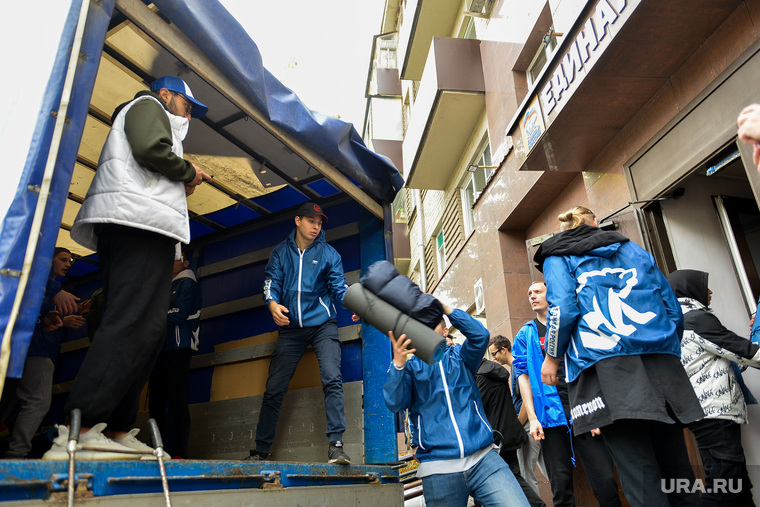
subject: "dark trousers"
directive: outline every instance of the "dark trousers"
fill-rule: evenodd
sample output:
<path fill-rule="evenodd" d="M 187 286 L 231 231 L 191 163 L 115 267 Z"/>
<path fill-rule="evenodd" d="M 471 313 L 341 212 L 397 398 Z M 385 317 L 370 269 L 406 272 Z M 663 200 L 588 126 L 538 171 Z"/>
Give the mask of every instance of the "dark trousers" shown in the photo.
<path fill-rule="evenodd" d="M 545 507 L 544 503 L 540 497 L 521 475 L 520 470 L 519 461 L 517 455 L 517 449 L 507 450 L 502 449 L 500 455 L 509 466 L 512 472 L 531 506 L 532 507 Z"/>
<path fill-rule="evenodd" d="M 582 437 L 573 437 L 573 446 L 576 456 L 581 461 L 587 479 L 592 490 L 600 505 L 606 507 L 622 506 L 617 483 L 614 476 L 612 459 L 602 437 L 598 436 L 593 437 L 589 434 Z"/>
<path fill-rule="evenodd" d="M 156 420 L 162 439 L 167 451 L 171 456 L 188 457 L 188 451 L 191 419 L 188 404 L 188 381 L 191 359 L 193 351 L 189 348 L 161 351 L 151 374 L 149 382 L 149 405 L 150 417 Z"/>
<path fill-rule="evenodd" d="M 616 481 L 614 476 L 612 460 L 603 441 L 598 437 L 571 437 L 566 426 L 560 426 L 549 428 L 544 428 L 545 438 L 542 442 L 545 466 L 549 477 L 555 506 L 575 505 L 573 490 L 573 472 L 574 468 L 572 457 L 580 460 L 584 468 L 586 477 L 596 498 L 601 506 L 620 506 L 621 502 Z"/>
<path fill-rule="evenodd" d="M 729 420 L 717 419 L 703 419 L 689 425 L 698 445 L 704 468 L 705 476 L 705 488 L 706 492 L 702 494 L 702 501 L 704 506 L 754 506 L 752 495 L 752 485 L 747 471 L 745 457 L 741 442 L 741 425 Z"/>
<path fill-rule="evenodd" d="M 545 467 L 547 471 L 553 496 L 554 507 L 575 507 L 575 501 L 573 491 L 573 464 L 571 460 L 572 453 L 570 432 L 566 426 L 544 428 L 544 438 L 541 442 Z"/>
<path fill-rule="evenodd" d="M 96 227 L 98 238 L 98 255 L 103 267 L 104 308 L 100 323 L 65 406 L 66 413 L 77 407 L 82 412 L 82 427 L 90 427 L 101 422 L 107 422 L 108 430 L 128 431 L 136 420 L 139 407 L 139 397 L 163 343 L 166 324 L 166 312 L 169 307 L 175 240 L 162 235 L 128 227 L 109 225 Z"/>
<path fill-rule="evenodd" d="M 694 475 L 689 461 L 681 426 L 656 421 L 627 419 L 617 421 L 602 428 L 602 434 L 617 469 L 625 495 L 632 507 L 701 506 L 698 493 L 691 493 L 694 482 Z M 680 488 L 670 488 L 671 481 L 687 481 L 690 487 L 688 491 Z"/>
<path fill-rule="evenodd" d="M 256 451 L 267 453 L 274 440 L 276 427 L 283 399 L 287 392 L 289 383 L 303 354 L 308 346 L 312 346 L 318 359 L 325 403 L 327 426 L 326 434 L 330 441 L 341 440 L 345 427 L 344 399 L 341 372 L 341 352 L 336 321 L 329 321 L 319 326 L 304 328 L 280 328 L 276 345 L 269 368 L 269 373 L 256 431 Z"/>

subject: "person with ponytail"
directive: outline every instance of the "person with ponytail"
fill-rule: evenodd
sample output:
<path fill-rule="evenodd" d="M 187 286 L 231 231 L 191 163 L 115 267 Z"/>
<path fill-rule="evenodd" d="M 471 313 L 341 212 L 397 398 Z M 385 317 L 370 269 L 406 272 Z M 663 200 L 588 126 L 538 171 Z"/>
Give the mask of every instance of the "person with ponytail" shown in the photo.
<path fill-rule="evenodd" d="M 683 427 L 705 416 L 680 361 L 683 317 L 678 300 L 650 254 L 618 232 L 600 230 L 593 213 L 586 208 L 576 207 L 558 216 L 564 229 L 541 245 L 533 258 L 546 280 L 548 308 L 545 358 L 541 371 L 543 383 L 556 386 L 559 361 L 564 356 L 565 374 L 569 390 L 569 404 L 574 435 L 600 431 L 617 468 L 624 492 L 631 506 L 699 505 L 699 498 L 693 488 L 669 488 L 670 483 L 695 482 L 683 436 Z"/>

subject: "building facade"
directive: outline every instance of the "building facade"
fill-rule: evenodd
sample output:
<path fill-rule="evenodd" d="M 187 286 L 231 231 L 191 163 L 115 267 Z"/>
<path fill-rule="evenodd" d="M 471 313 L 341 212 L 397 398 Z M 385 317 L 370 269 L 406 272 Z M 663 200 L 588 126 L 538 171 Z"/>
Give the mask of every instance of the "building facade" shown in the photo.
<path fill-rule="evenodd" d="M 531 265 L 536 246 L 558 230 L 557 214 L 578 204 L 592 208 L 603 227 L 618 230 L 652 253 L 664 273 L 685 267 L 709 272 L 715 312 L 726 326 L 741 335 L 749 335 L 749 321 L 760 293 L 760 177 L 752 162 L 751 149 L 736 140 L 736 116 L 745 105 L 760 101 L 760 0 L 536 0 L 520 2 L 505 0 L 388 0 L 381 26 L 384 54 L 377 43 L 368 77 L 368 108 L 363 133 L 367 145 L 393 159 L 407 182 L 394 205 L 397 267 L 429 292 L 484 319 L 491 332 L 513 337 L 532 313 L 525 297 L 528 285 L 542 276 Z M 749 465 L 760 464 L 760 427 L 753 423 L 760 415 L 756 406 L 750 408 L 750 425 L 744 429 L 744 444 Z M 746 372 L 749 387 L 760 393 L 760 372 Z"/>

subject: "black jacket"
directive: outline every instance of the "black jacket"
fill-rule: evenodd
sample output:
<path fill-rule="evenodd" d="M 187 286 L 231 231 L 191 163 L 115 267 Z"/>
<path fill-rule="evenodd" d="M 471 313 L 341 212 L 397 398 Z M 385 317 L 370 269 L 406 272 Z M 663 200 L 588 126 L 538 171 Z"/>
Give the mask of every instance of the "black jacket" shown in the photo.
<path fill-rule="evenodd" d="M 551 237 L 540 245 L 533 259 L 538 270 L 543 272 L 543 264 L 545 259 L 550 256 L 579 255 L 594 249 L 616 243 L 622 243 L 630 240 L 621 234 L 613 231 L 604 231 L 596 227 L 585 224 L 582 224 L 576 228 L 563 231 Z"/>
<path fill-rule="evenodd" d="M 476 381 L 479 389 L 487 419 L 494 430 L 499 432 L 503 435 L 502 451 L 515 450 L 528 440 L 528 435 L 518 420 L 512 400 L 509 384 L 510 372 L 499 363 L 483 358 L 476 374 Z"/>

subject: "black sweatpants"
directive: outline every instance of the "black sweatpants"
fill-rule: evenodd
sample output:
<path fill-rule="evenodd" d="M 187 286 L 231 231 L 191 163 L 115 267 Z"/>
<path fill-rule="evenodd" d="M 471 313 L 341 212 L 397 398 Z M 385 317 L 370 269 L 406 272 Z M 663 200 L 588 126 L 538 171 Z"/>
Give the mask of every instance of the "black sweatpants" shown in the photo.
<path fill-rule="evenodd" d="M 545 465 L 553 496 L 553 503 L 555 507 L 575 507 L 573 488 L 573 472 L 574 466 L 571 459 L 572 455 L 571 440 L 568 426 L 562 426 L 544 428 L 544 438 L 541 442 Z"/>
<path fill-rule="evenodd" d="M 754 506 L 752 491 L 752 485 L 746 465 L 746 461 L 741 441 L 741 425 L 730 420 L 705 418 L 699 421 L 689 424 L 689 428 L 695 436 L 704 467 L 705 477 L 705 491 L 702 495 L 702 502 L 704 506 L 716 506 L 725 507 L 730 506 L 741 507 Z"/>
<path fill-rule="evenodd" d="M 103 268 L 104 307 L 100 323 L 65 406 L 66 414 L 76 407 L 81 410 L 83 427 L 90 427 L 101 422 L 107 422 L 108 430 L 128 431 L 136 420 L 139 408 L 139 396 L 163 344 L 171 290 L 172 266 L 176 241 L 166 236 L 130 227 L 106 224 L 95 227 L 98 238 L 98 256 Z"/>
<path fill-rule="evenodd" d="M 620 506 L 621 502 L 613 470 L 612 459 L 600 437 L 571 437 L 566 425 L 544 429 L 545 439 L 541 441 L 544 457 L 545 466 L 548 474 L 553 495 L 554 506 L 568 506 L 575 505 L 573 489 L 573 476 L 574 466 L 572 462 L 572 456 L 582 463 L 590 486 L 600 505 L 611 507 Z"/>
<path fill-rule="evenodd" d="M 573 446 L 576 456 L 582 463 L 585 475 L 600 506 L 615 507 L 622 505 L 617 482 L 614 477 L 613 462 L 602 436 L 593 437 L 590 433 L 583 436 L 573 438 Z"/>
<path fill-rule="evenodd" d="M 698 493 L 678 488 L 671 488 L 670 484 L 684 482 L 694 486 L 694 475 L 689 461 L 682 428 L 678 425 L 649 420 L 625 419 L 603 427 L 602 434 L 617 469 L 625 495 L 632 507 L 701 506 Z"/>

